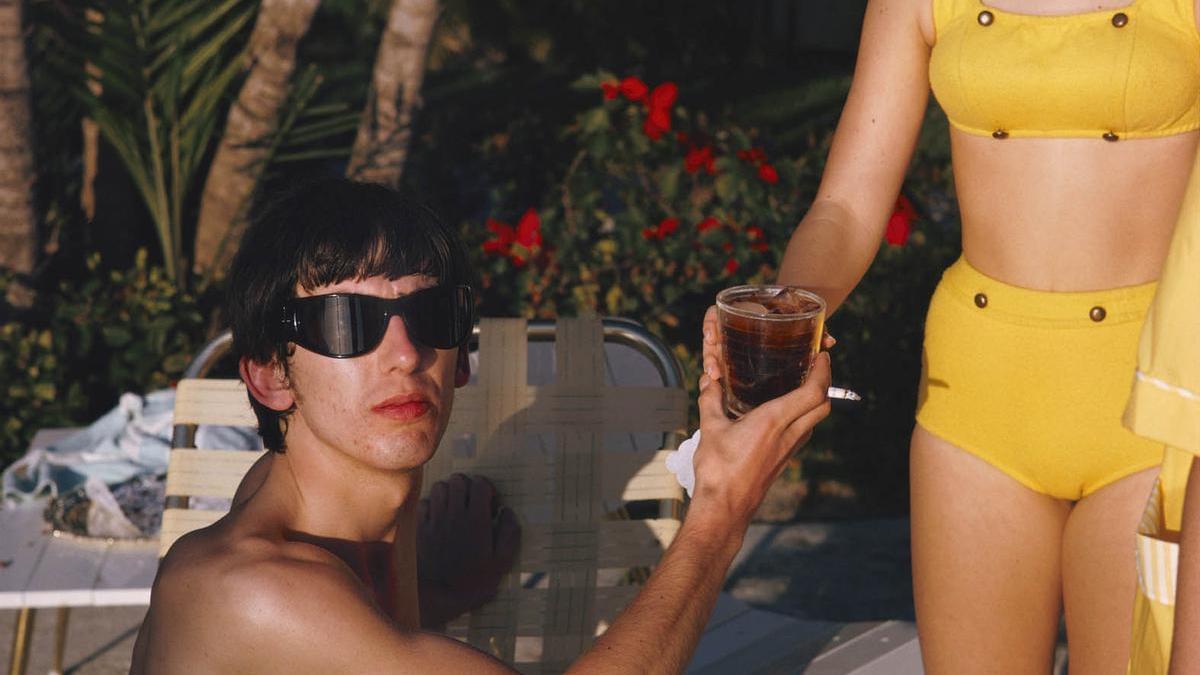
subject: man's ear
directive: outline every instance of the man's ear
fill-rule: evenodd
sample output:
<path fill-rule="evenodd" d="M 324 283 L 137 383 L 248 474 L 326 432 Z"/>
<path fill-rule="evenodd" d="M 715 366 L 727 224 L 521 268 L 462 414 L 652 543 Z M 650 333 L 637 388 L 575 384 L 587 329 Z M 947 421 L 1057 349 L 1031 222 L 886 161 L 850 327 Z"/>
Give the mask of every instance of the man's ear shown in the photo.
<path fill-rule="evenodd" d="M 295 402 L 282 368 L 274 359 L 268 363 L 261 363 L 254 361 L 247 357 L 242 357 L 239 362 L 239 372 L 251 395 L 260 403 L 270 409 L 282 412 L 291 408 Z"/>
<path fill-rule="evenodd" d="M 459 348 L 456 367 L 454 384 L 456 388 L 463 387 L 469 382 L 470 374 L 470 365 L 468 347 L 464 345 Z"/>

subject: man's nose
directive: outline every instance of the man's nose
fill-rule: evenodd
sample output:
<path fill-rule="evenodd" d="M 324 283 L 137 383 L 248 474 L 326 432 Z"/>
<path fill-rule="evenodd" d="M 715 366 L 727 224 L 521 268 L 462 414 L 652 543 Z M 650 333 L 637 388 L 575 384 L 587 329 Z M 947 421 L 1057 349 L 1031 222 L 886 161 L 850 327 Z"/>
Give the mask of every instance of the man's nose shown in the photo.
<path fill-rule="evenodd" d="M 396 368 L 409 372 L 415 371 L 421 363 L 423 348 L 410 338 L 407 328 L 402 317 L 392 315 L 389 319 L 383 340 L 377 350 L 381 361 L 387 369 Z"/>

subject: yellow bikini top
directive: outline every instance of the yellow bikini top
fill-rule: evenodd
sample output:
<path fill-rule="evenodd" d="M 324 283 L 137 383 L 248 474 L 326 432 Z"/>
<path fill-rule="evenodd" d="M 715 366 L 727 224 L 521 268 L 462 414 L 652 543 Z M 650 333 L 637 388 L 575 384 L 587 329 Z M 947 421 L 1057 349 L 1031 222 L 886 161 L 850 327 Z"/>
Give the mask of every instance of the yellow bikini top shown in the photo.
<path fill-rule="evenodd" d="M 931 53 L 930 80 L 934 94 L 953 126 L 968 133 L 997 137 L 1092 137 L 1110 140 L 1164 136 L 1200 128 L 1200 43 L 1192 0 L 1134 0 L 1124 8 L 1058 16 L 1037 16 L 1009 12 L 984 5 L 981 0 L 933 0 L 936 41 Z"/>

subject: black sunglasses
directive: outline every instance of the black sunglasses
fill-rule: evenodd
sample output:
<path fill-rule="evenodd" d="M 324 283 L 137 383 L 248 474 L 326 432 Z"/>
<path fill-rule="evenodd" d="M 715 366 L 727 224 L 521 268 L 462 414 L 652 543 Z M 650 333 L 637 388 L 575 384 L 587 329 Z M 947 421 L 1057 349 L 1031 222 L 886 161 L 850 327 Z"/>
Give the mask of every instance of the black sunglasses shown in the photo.
<path fill-rule="evenodd" d="M 411 340 L 424 347 L 448 349 L 461 345 L 470 334 L 473 323 L 473 296 L 471 288 L 465 285 L 438 285 L 394 299 L 365 295 L 338 293 L 291 299 L 285 304 L 282 322 L 285 338 L 315 353 L 336 358 L 351 358 L 371 352 L 381 343 L 391 317 L 400 316 Z"/>

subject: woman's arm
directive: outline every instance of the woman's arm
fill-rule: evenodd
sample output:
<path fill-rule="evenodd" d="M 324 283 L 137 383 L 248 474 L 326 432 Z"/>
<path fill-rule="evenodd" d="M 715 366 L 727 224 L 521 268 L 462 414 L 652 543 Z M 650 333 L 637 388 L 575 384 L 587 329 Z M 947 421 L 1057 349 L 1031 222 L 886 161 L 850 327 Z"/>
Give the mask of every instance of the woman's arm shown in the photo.
<path fill-rule="evenodd" d="M 816 199 L 792 235 L 780 268 L 779 281 L 815 290 L 826 299 L 831 310 L 840 304 L 862 277 L 878 249 L 884 228 L 891 213 L 918 137 L 928 98 L 928 64 L 933 35 L 931 0 L 870 0 L 867 6 L 857 64 L 849 95 L 839 121 Z"/>

